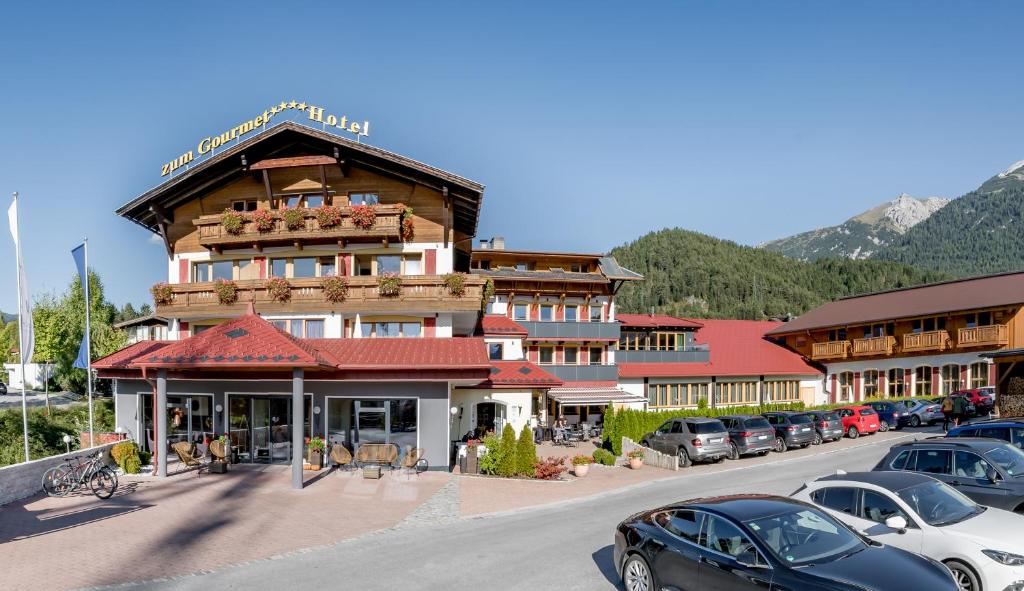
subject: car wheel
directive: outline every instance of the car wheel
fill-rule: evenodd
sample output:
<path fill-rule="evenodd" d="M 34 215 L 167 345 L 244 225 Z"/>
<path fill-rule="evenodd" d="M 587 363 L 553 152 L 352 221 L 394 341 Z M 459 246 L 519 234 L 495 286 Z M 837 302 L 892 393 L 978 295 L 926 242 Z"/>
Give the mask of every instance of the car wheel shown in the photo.
<path fill-rule="evenodd" d="M 920 427 L 921 423 L 921 420 L 919 416 L 915 415 L 913 415 L 910 420 L 910 426 L 915 428 Z"/>
<path fill-rule="evenodd" d="M 774 451 L 779 452 L 777 453 L 782 453 L 787 451 L 788 447 L 784 438 L 782 437 L 777 437 L 775 443 Z"/>
<path fill-rule="evenodd" d="M 646 560 L 641 556 L 637 554 L 633 554 L 627 558 L 622 571 L 622 578 L 626 591 L 654 591 L 655 587 L 654 576 Z"/>
<path fill-rule="evenodd" d="M 728 457 L 731 460 L 740 460 L 740 453 L 736 444 L 734 443 L 730 443 L 730 451 Z"/>
<path fill-rule="evenodd" d="M 816 445 L 815 446 L 823 444 L 823 440 L 820 433 L 816 432 L 814 438 L 812 442 L 812 445 Z"/>
<path fill-rule="evenodd" d="M 879 426 L 879 431 L 884 432 L 886 432 L 890 430 L 890 426 L 889 425 L 886 421 L 882 420 L 881 419 Z"/>
<path fill-rule="evenodd" d="M 678 451 L 678 467 L 688 467 L 692 465 L 692 461 L 689 457 L 685 449 L 681 447 Z"/>
<path fill-rule="evenodd" d="M 977 576 L 971 568 L 964 563 L 954 560 L 950 560 L 945 563 L 947 567 L 951 570 L 958 586 L 961 591 L 980 591 L 981 586 Z"/>
<path fill-rule="evenodd" d="M 847 436 L 851 439 L 856 439 L 860 436 L 859 431 L 855 426 L 850 426 L 847 432 Z"/>

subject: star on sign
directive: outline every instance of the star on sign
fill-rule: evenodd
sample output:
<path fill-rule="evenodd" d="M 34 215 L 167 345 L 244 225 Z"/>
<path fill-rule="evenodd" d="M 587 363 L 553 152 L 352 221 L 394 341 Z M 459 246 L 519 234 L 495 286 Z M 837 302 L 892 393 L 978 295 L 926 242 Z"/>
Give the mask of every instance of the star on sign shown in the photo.
<path fill-rule="evenodd" d="M 298 107 L 298 105 L 297 101 L 293 100 L 288 104 L 289 108 L 294 109 Z"/>
<path fill-rule="evenodd" d="M 304 102 L 303 102 L 298 105 L 298 109 L 301 111 L 305 111 L 307 109 L 308 105 Z"/>
<path fill-rule="evenodd" d="M 272 115 L 276 114 L 281 110 L 277 107 L 279 106 L 274 105 L 276 106 L 271 107 L 270 112 Z"/>
<path fill-rule="evenodd" d="M 278 105 L 280 111 L 284 111 L 289 106 L 283 101 Z"/>

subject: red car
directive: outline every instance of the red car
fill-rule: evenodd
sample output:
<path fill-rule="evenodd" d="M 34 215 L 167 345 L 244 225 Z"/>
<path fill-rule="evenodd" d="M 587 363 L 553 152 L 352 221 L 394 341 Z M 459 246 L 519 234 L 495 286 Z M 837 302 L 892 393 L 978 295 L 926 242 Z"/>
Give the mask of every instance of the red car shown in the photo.
<path fill-rule="evenodd" d="M 834 409 L 841 416 L 844 431 L 849 438 L 854 439 L 858 437 L 862 434 L 872 434 L 878 431 L 880 427 L 880 422 L 877 412 L 869 406 L 861 405 L 852 405 Z"/>
<path fill-rule="evenodd" d="M 975 414 L 979 416 L 988 414 L 994 409 L 994 400 L 989 388 L 976 388 L 972 389 L 962 390 L 954 393 L 954 396 L 961 395 L 965 396 L 975 407 Z"/>

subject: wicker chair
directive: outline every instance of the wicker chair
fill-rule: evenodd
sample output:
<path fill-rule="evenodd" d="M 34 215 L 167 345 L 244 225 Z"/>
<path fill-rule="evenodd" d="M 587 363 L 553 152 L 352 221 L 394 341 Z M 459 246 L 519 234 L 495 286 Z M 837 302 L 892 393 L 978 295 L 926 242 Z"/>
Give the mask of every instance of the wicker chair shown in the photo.
<path fill-rule="evenodd" d="M 360 467 L 375 465 L 394 470 L 394 463 L 397 459 L 398 455 L 398 450 L 396 446 L 392 444 L 363 444 L 358 447 L 355 456 L 355 463 Z"/>
<path fill-rule="evenodd" d="M 331 448 L 329 456 L 330 460 L 341 469 L 350 470 L 355 470 L 356 468 L 351 452 L 342 444 L 333 444 Z"/>
<path fill-rule="evenodd" d="M 196 468 L 196 475 L 198 478 L 203 468 L 208 465 L 203 460 L 204 456 L 196 454 L 195 449 L 192 443 L 181 441 L 171 445 L 172 450 L 178 455 L 180 461 L 188 468 Z"/>
<path fill-rule="evenodd" d="M 215 440 L 210 443 L 209 448 L 210 455 L 213 461 L 226 462 L 228 461 L 227 454 L 227 446 L 219 440 Z"/>
<path fill-rule="evenodd" d="M 411 448 L 408 452 L 402 459 L 400 466 L 401 470 L 405 472 L 408 476 L 412 474 L 420 475 L 419 473 L 428 469 L 427 460 L 423 458 L 425 451 L 421 448 Z"/>

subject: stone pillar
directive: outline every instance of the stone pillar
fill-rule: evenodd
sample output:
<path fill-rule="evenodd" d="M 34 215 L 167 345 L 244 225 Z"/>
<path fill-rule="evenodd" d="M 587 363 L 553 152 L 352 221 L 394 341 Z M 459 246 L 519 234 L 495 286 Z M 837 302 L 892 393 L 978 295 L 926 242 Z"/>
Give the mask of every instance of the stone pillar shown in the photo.
<path fill-rule="evenodd" d="M 156 403 L 155 405 L 156 415 L 156 420 L 154 440 L 158 460 L 157 469 L 157 477 L 167 477 L 167 386 L 166 369 L 158 370 Z"/>
<path fill-rule="evenodd" d="M 294 368 L 292 382 L 292 414 L 293 418 L 292 431 L 292 488 L 299 490 L 303 488 L 303 462 L 304 434 L 303 430 L 304 422 L 304 373 L 302 368 Z"/>

